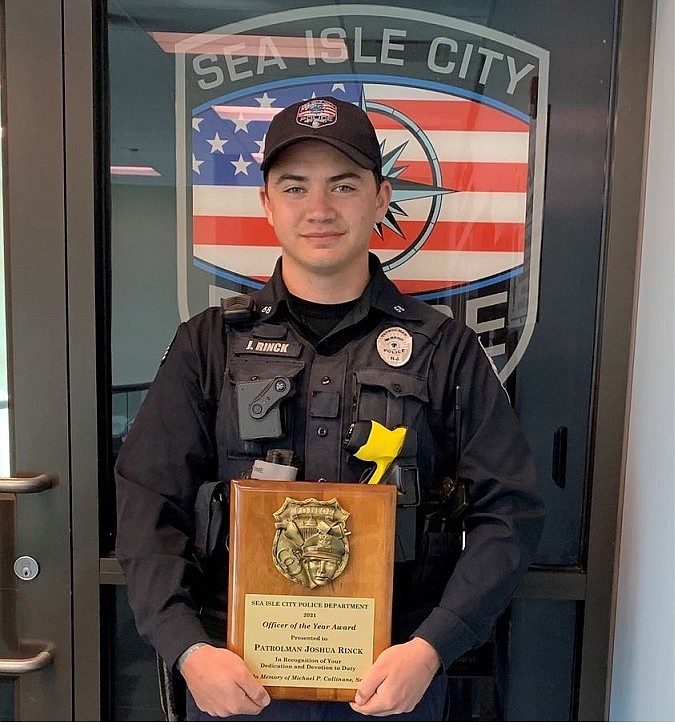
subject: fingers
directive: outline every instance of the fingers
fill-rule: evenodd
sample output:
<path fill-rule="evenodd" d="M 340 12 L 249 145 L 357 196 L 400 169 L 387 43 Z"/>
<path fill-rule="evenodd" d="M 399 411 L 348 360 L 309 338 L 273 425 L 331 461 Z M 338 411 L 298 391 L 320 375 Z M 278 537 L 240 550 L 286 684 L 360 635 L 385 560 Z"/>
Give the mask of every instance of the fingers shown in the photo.
<path fill-rule="evenodd" d="M 425 641 L 416 638 L 406 643 L 393 646 L 383 651 L 376 661 L 366 672 L 356 694 L 354 703 L 349 703 L 353 710 L 363 715 L 384 716 L 411 712 L 425 693 L 440 662 L 436 651 Z"/>
<path fill-rule="evenodd" d="M 242 677 L 237 683 L 246 697 L 261 709 L 267 706 L 270 702 L 270 696 L 258 681 L 246 670 L 246 677 Z"/>
<path fill-rule="evenodd" d="M 383 682 L 386 676 L 385 672 L 375 664 L 367 670 L 359 686 L 355 696 L 355 703 L 360 706 L 365 704 L 377 691 Z"/>
<path fill-rule="evenodd" d="M 258 715 L 270 701 L 269 695 L 263 690 L 263 696 L 258 695 L 258 700 L 252 700 L 237 683 L 223 683 L 221 688 L 215 687 L 207 693 L 202 692 L 198 694 L 193 692 L 194 699 L 199 709 L 214 717 L 227 717 L 235 715 Z"/>
<path fill-rule="evenodd" d="M 384 717 L 385 716 L 410 712 L 416 703 L 409 704 L 400 702 L 396 692 L 389 687 L 385 681 L 369 698 L 359 702 L 358 692 L 354 703 L 350 703 L 350 707 L 356 712 L 363 715 Z"/>
<path fill-rule="evenodd" d="M 269 702 L 269 695 L 267 695 L 267 702 L 264 704 L 256 702 L 246 695 L 244 691 L 240 689 L 238 694 L 232 695 L 228 695 L 225 699 L 225 703 L 221 698 L 215 703 L 210 703 L 212 710 L 204 710 L 214 717 L 229 717 L 233 715 L 259 715 Z M 197 702 L 197 706 L 201 709 L 203 708 Z"/>
<path fill-rule="evenodd" d="M 213 717 L 228 717 L 236 715 L 258 715 L 264 708 L 251 700 L 247 697 L 242 694 L 241 698 L 234 697 L 228 698 L 227 705 L 219 701 L 215 702 L 202 703 L 195 698 L 195 702 L 199 709 Z"/>
<path fill-rule="evenodd" d="M 239 714 L 250 715 L 257 715 L 270 701 L 269 695 L 253 676 L 243 660 L 238 655 L 224 648 L 215 648 L 207 645 L 195 651 L 184 663 L 182 673 L 199 709 L 214 717 L 226 717 Z"/>

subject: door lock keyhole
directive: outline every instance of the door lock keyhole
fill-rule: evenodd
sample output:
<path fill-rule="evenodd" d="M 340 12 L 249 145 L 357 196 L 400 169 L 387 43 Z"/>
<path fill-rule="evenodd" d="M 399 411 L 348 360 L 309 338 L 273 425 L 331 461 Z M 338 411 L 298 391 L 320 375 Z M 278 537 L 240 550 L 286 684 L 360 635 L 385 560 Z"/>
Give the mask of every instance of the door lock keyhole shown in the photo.
<path fill-rule="evenodd" d="M 39 564 L 32 556 L 20 556 L 14 563 L 14 572 L 19 579 L 26 581 L 30 581 L 36 578 L 39 573 Z"/>

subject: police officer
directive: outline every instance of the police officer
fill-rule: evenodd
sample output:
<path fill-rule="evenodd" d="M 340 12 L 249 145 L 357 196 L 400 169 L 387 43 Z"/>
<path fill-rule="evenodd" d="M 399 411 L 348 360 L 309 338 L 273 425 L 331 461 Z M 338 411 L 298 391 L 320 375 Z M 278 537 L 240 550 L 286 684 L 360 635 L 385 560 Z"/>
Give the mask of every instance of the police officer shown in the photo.
<path fill-rule="evenodd" d="M 398 291 L 367 249 L 374 226 L 385 218 L 393 195 L 390 183 L 382 177 L 380 147 L 369 119 L 359 108 L 331 97 L 294 104 L 276 115 L 267 132 L 262 168 L 265 182 L 259 197 L 283 253 L 268 284 L 248 299 L 208 310 L 181 325 L 122 449 L 115 469 L 118 485 L 118 534 L 116 552 L 128 580 L 130 601 L 140 633 L 151 642 L 169 666 L 178 668 L 188 685 L 188 716 L 192 719 L 344 720 L 380 718 L 441 721 L 446 690 L 445 669 L 461 654 L 485 640 L 535 553 L 544 517 L 532 461 L 506 394 L 473 331 Z M 271 447 L 295 451 L 301 480 L 360 481 L 367 464 L 354 458 L 340 445 L 354 420 L 374 420 L 390 428 L 404 425 L 416 435 L 420 492 L 412 519 L 397 531 L 397 560 L 394 584 L 393 642 L 365 673 L 353 703 L 273 702 L 239 657 L 224 647 L 227 576 L 223 535 L 204 546 L 204 523 L 194 510 L 204 491 L 227 493 L 210 482 L 242 477 Z M 442 511 L 449 479 L 464 483 L 469 504 L 464 517 L 467 544 L 452 572 L 454 540 Z M 278 375 L 291 383 L 266 420 L 252 419 L 248 413 L 249 382 L 273 380 Z"/>

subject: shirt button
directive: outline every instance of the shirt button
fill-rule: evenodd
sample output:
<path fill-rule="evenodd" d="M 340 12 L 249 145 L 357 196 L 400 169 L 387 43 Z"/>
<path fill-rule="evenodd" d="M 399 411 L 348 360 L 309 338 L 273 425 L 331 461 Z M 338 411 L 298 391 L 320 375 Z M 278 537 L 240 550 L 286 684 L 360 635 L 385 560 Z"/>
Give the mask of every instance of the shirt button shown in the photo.
<path fill-rule="evenodd" d="M 331 381 L 330 377 L 326 376 L 325 376 L 321 378 L 321 384 L 324 385 L 328 385 Z"/>
<path fill-rule="evenodd" d="M 400 393 L 402 389 L 401 385 L 397 383 L 394 383 L 392 386 L 392 390 L 395 392 Z"/>
<path fill-rule="evenodd" d="M 317 434 L 321 437 L 326 437 L 328 434 L 328 430 L 323 426 L 321 426 L 317 428 Z"/>

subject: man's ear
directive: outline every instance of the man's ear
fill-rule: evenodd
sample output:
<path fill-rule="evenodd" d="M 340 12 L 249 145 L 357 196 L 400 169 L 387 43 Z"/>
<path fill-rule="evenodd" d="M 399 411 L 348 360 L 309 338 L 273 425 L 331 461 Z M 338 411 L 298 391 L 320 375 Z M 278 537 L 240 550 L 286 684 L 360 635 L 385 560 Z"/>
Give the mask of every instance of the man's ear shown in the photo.
<path fill-rule="evenodd" d="M 387 180 L 382 180 L 377 196 L 377 206 L 376 210 L 377 214 L 377 222 L 381 222 L 386 214 L 393 194 L 391 183 Z"/>
<path fill-rule="evenodd" d="M 260 201 L 266 216 L 268 223 L 272 226 L 274 226 L 273 219 L 269 197 L 266 186 L 264 186 L 259 188 L 259 195 Z"/>

